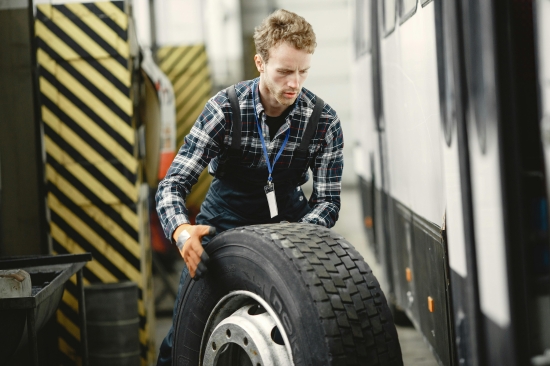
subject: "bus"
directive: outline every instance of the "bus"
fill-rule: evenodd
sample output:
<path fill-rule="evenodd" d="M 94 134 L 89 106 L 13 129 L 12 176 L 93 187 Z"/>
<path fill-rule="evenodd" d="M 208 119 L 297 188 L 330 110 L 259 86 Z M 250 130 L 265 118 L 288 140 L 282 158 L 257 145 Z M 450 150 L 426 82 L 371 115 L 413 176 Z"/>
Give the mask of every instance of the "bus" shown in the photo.
<path fill-rule="evenodd" d="M 548 208 L 550 156 L 550 0 L 354 0 L 353 119 L 354 169 L 360 182 L 364 225 L 368 241 L 382 269 L 378 276 L 397 320 L 407 318 L 422 335 L 441 365 L 550 365 L 550 258 L 548 228 Z"/>

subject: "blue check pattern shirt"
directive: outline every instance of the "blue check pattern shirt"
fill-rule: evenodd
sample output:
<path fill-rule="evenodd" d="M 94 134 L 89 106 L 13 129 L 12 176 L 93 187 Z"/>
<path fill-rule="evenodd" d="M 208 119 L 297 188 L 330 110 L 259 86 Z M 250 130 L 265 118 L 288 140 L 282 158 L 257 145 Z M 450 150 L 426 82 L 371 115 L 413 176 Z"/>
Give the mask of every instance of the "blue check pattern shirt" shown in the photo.
<path fill-rule="evenodd" d="M 215 173 L 219 160 L 219 156 L 230 148 L 232 136 L 231 108 L 226 90 L 222 90 L 207 102 L 203 111 L 195 123 L 171 165 L 164 179 L 160 182 L 156 196 L 157 209 L 166 237 L 170 239 L 176 228 L 182 224 L 190 222 L 185 204 L 185 200 L 202 171 L 208 166 L 210 174 Z M 244 152 L 243 161 L 251 167 L 267 167 L 254 116 L 253 102 L 261 124 L 269 158 L 271 162 L 284 142 L 286 131 L 290 128 L 289 139 L 276 165 L 283 168 L 290 166 L 294 152 L 299 146 L 307 124 L 314 107 L 315 95 L 303 87 L 296 106 L 286 118 L 286 123 L 273 135 L 265 122 L 266 116 L 259 97 L 258 84 L 259 78 L 235 84 L 241 111 L 242 127 L 241 148 Z M 317 224 L 331 228 L 338 218 L 340 206 L 341 181 L 343 166 L 343 135 L 340 121 L 335 111 L 325 103 L 316 131 L 309 144 L 309 163 L 313 176 L 313 191 L 309 201 L 311 211 L 298 221 L 300 222 Z M 252 87 L 256 88 L 253 101 Z M 309 172 L 304 172 L 307 181 Z"/>

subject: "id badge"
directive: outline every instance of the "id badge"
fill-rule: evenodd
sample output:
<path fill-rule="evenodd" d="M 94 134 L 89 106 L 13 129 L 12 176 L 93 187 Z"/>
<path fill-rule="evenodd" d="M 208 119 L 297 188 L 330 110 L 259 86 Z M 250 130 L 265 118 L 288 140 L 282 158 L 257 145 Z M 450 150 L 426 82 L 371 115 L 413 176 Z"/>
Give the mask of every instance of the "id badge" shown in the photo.
<path fill-rule="evenodd" d="M 274 186 L 274 185 L 275 184 L 271 183 L 265 186 L 264 187 L 264 188 L 268 202 L 271 218 L 272 218 L 278 215 L 278 211 L 275 193 Z"/>

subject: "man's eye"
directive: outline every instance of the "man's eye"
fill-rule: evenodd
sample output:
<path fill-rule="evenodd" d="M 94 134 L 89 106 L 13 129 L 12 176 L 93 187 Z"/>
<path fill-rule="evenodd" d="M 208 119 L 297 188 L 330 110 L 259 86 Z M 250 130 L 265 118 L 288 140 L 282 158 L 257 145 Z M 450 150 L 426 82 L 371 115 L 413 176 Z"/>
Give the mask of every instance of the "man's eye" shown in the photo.
<path fill-rule="evenodd" d="M 301 70 L 300 73 L 303 74 L 307 74 L 308 72 L 308 70 Z"/>

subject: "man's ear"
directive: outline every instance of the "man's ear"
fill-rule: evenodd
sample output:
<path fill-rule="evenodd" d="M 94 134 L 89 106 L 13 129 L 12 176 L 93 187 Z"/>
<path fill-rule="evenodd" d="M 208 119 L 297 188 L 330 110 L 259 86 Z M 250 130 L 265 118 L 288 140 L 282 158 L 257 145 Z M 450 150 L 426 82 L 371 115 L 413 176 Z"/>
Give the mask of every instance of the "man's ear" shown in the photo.
<path fill-rule="evenodd" d="M 256 54 L 254 57 L 255 64 L 257 68 L 258 72 L 263 73 L 264 71 L 265 64 L 264 64 L 263 60 L 259 54 Z"/>

